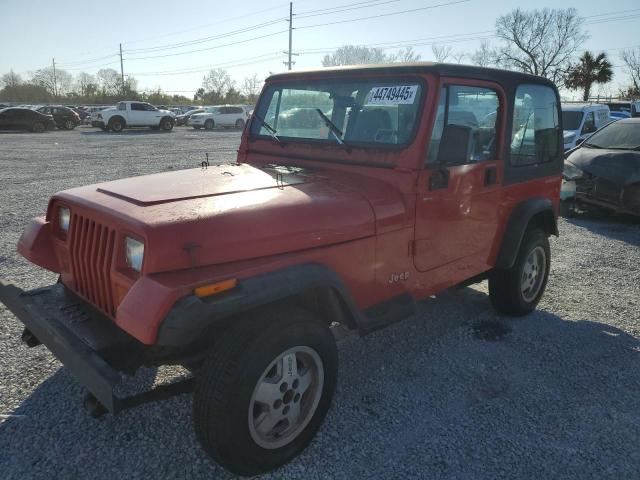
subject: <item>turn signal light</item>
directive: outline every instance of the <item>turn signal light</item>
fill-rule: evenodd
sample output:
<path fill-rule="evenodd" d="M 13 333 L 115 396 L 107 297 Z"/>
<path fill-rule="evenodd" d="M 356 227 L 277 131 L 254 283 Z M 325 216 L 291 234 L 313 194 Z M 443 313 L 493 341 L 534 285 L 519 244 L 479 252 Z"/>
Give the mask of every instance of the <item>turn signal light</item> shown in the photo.
<path fill-rule="evenodd" d="M 195 295 L 201 298 L 210 296 L 218 294 L 236 287 L 237 283 L 237 279 L 230 279 L 224 281 L 206 285 L 199 287 L 194 290 Z"/>

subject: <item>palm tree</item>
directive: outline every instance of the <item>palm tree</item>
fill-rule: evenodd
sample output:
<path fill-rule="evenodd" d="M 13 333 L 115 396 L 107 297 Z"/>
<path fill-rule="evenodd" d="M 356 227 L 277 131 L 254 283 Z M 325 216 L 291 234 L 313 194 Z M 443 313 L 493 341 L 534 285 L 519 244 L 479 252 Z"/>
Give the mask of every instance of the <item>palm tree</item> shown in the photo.
<path fill-rule="evenodd" d="M 604 51 L 595 57 L 590 51 L 585 51 L 581 57 L 579 63 L 571 68 L 568 73 L 565 83 L 568 88 L 575 89 L 583 89 L 583 100 L 588 101 L 590 94 L 591 88 L 594 83 L 603 84 L 609 82 L 613 76 L 612 64 L 608 60 Z"/>

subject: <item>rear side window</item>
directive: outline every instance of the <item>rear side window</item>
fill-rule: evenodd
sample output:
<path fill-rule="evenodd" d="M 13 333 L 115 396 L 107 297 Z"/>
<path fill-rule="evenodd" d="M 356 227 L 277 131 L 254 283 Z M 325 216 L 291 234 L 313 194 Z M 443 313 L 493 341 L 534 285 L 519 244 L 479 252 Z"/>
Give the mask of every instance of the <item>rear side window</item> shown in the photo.
<path fill-rule="evenodd" d="M 540 85 L 520 85 L 516 92 L 511 143 L 511 164 L 515 166 L 524 166 L 549 162 L 555 159 L 559 153 L 560 143 L 559 121 L 557 99 L 553 89 Z"/>

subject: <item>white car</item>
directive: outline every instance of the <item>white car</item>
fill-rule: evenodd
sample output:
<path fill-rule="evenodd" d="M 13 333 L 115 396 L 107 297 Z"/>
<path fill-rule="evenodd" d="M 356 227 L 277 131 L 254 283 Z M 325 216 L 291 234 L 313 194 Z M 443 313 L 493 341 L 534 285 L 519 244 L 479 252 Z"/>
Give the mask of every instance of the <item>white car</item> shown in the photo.
<path fill-rule="evenodd" d="M 243 128 L 248 117 L 248 115 L 244 108 L 239 106 L 224 105 L 226 106 L 216 106 L 206 107 L 204 112 L 196 114 L 190 116 L 187 125 L 191 126 L 195 129 L 203 128 L 210 130 L 218 126 L 231 126 L 239 129 Z"/>
<path fill-rule="evenodd" d="M 97 125 L 105 130 L 110 130 L 118 133 L 127 127 L 149 127 L 153 129 L 161 129 L 165 131 L 172 131 L 175 121 L 172 112 L 165 110 L 159 110 L 154 106 L 145 102 L 129 101 L 122 101 L 117 104 L 115 108 L 110 108 L 102 111 L 97 114 Z"/>
<path fill-rule="evenodd" d="M 564 148 L 565 151 L 574 147 L 597 130 L 611 122 L 612 120 L 609 107 L 603 104 L 562 104 L 562 117 Z"/>

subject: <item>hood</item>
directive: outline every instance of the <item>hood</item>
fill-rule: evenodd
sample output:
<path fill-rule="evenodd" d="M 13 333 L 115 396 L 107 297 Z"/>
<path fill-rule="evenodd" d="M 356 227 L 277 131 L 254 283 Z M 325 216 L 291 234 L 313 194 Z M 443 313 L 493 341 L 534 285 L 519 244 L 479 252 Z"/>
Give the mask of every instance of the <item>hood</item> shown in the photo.
<path fill-rule="evenodd" d="M 620 150 L 601 149 L 581 147 L 570 154 L 566 161 L 572 164 L 581 170 L 595 176 L 619 185 L 627 185 L 640 182 L 640 151 Z"/>
<path fill-rule="evenodd" d="M 145 243 L 144 273 L 155 273 L 223 263 L 298 251 L 371 236 L 375 233 L 375 216 L 370 201 L 357 189 L 324 173 L 293 167 L 256 167 L 245 164 L 233 164 L 136 177 L 60 192 L 53 200 L 68 203 L 72 211 L 112 225 L 122 233 L 140 237 Z"/>

